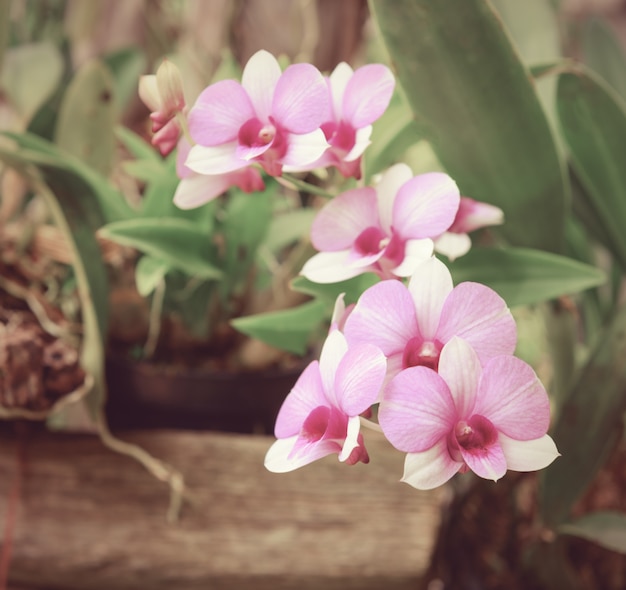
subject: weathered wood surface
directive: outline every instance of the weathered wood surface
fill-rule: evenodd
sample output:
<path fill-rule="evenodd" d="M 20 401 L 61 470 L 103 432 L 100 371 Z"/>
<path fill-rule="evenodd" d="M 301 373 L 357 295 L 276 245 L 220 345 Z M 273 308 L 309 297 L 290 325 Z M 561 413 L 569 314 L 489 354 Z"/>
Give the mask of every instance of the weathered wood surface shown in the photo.
<path fill-rule="evenodd" d="M 169 497 L 166 487 L 152 478 L 138 463 L 105 449 L 95 437 L 38 432 L 29 436 L 26 453 L 26 466 L 14 540 L 10 583 L 42 590 L 176 590 L 252 588 L 257 589 L 407 589 L 415 587 L 428 562 L 442 498 L 441 492 L 419 492 L 398 482 L 402 469 L 402 456 L 381 440 L 367 444 L 372 460 L 369 465 L 343 466 L 333 456 L 290 474 L 276 475 L 265 471 L 262 458 L 272 441 L 269 437 L 159 431 L 150 433 L 127 433 L 122 436 L 181 469 L 196 497 L 195 506 L 185 505 L 179 524 L 169 525 L 164 520 Z M 0 431 L 0 531 L 4 530 L 9 492 L 15 471 L 16 438 Z"/>

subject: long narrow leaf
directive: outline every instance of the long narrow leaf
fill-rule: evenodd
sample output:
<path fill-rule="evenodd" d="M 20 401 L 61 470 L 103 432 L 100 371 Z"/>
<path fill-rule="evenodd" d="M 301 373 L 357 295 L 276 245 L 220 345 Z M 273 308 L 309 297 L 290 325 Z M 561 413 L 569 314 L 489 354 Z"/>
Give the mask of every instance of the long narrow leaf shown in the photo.
<path fill-rule="evenodd" d="M 18 162 L 35 164 L 47 178 L 63 172 L 74 176 L 87 185 L 88 190 L 92 193 L 102 214 L 105 223 L 133 217 L 135 214 L 131 208 L 126 202 L 123 195 L 114 188 L 106 178 L 74 156 L 62 152 L 54 144 L 31 133 L 16 133 L 4 132 L 3 135 L 14 141 L 18 145 L 18 150 L 11 150 L 12 154 L 5 150 L 5 155 L 10 158 L 14 156 Z"/>
<path fill-rule="evenodd" d="M 261 340 L 270 345 L 301 355 L 305 353 L 315 331 L 325 316 L 329 306 L 321 301 L 310 301 L 295 308 L 243 317 L 231 321 L 232 325 L 241 332 L 250 336 Z"/>
<path fill-rule="evenodd" d="M 468 281 L 480 282 L 491 287 L 503 297 L 509 306 L 527 305 L 541 302 L 563 295 L 573 294 L 603 284 L 606 280 L 605 273 L 597 268 L 560 255 L 542 251 L 522 248 L 475 248 L 466 255 L 454 261 L 449 267 L 455 282 Z"/>
<path fill-rule="evenodd" d="M 622 419 L 626 406 L 626 308 L 622 308 L 611 323 L 603 338 L 599 340 L 588 362 L 582 370 L 563 405 L 559 418 L 553 429 L 552 435 L 562 456 L 542 474 L 542 499 L 540 503 L 543 519 L 550 525 L 559 525 L 568 518 L 572 507 L 591 482 L 624 431 Z"/>
<path fill-rule="evenodd" d="M 140 218 L 113 223 L 105 226 L 100 231 L 100 235 L 123 245 L 129 246 L 167 262 L 172 268 L 176 268 L 198 278 L 215 279 L 221 277 L 221 271 L 213 265 L 210 259 L 211 242 L 205 231 L 196 224 L 187 220 L 172 218 Z"/>
<path fill-rule="evenodd" d="M 398 77 L 426 138 L 430 140 L 441 163 L 458 184 L 463 194 L 495 204 L 503 209 L 507 221 L 501 230 L 514 245 L 531 247 L 560 252 L 564 243 L 564 220 L 569 198 L 563 169 L 552 134 L 528 73 L 513 48 L 507 35 L 488 2 L 484 0 L 394 0 L 370 0 L 371 7 L 383 35 Z"/>
<path fill-rule="evenodd" d="M 621 159 L 626 152 L 626 109 L 620 98 L 604 82 L 582 67 L 571 65 L 568 72 L 560 73 L 557 90 L 557 111 L 563 136 L 568 146 L 574 170 L 590 199 L 589 203 L 606 236 L 606 243 L 625 270 L 626 268 L 626 170 Z"/>
<path fill-rule="evenodd" d="M 60 106 L 55 133 L 55 141 L 62 149 L 75 156 L 94 170 L 107 177 L 111 171 L 115 152 L 115 143 L 114 128 L 116 116 L 114 105 L 115 88 L 113 79 L 109 69 L 101 61 L 92 61 L 81 67 L 68 86 Z"/>
<path fill-rule="evenodd" d="M 567 523 L 559 527 L 559 532 L 580 537 L 594 542 L 608 549 L 626 554 L 626 514 L 622 513 L 605 511 L 607 512 L 598 512 L 586 515 L 572 522 Z"/>

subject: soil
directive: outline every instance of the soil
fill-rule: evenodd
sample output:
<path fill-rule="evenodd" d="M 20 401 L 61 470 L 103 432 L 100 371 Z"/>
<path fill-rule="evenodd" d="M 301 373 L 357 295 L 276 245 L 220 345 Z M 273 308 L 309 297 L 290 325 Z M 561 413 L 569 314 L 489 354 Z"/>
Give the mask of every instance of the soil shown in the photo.
<path fill-rule="evenodd" d="M 25 300 L 11 294 L 0 285 L 0 407 L 13 410 L 19 409 L 39 412 L 48 410 L 61 398 L 79 388 L 84 382 L 85 374 L 79 364 L 78 345 L 79 341 L 60 311 L 48 302 L 44 293 L 33 286 L 29 286 L 16 268 L 0 263 L 0 272 L 5 286 L 10 285 L 36 302 L 40 313 L 45 316 L 48 330 L 44 329 L 36 315 L 32 312 Z M 55 328 L 56 335 L 50 333 L 51 326 Z"/>

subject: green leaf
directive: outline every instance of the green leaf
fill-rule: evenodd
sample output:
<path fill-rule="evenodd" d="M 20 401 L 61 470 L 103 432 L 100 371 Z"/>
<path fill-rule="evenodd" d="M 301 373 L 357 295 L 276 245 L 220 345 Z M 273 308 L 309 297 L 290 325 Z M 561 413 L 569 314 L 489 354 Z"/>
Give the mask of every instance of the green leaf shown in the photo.
<path fill-rule="evenodd" d="M 598 219 L 611 251 L 621 264 L 622 268 L 626 269 L 626 174 L 621 158 L 626 151 L 626 112 L 620 98 L 603 82 L 581 67 L 571 66 L 571 71 L 563 73 L 559 76 L 557 92 L 557 111 L 563 136 L 569 148 L 573 169 L 590 199 L 589 203 Z"/>
<path fill-rule="evenodd" d="M 370 6 L 382 33 L 394 67 L 420 127 L 446 170 L 456 181 L 464 195 L 499 206 L 504 211 L 506 222 L 500 230 L 514 245 L 531 247 L 559 252 L 564 246 L 564 221 L 568 198 L 568 192 L 562 164 L 545 115 L 536 94 L 528 72 L 520 61 L 501 24 L 487 1 L 483 0 L 397 0 L 392 3 L 382 0 L 370 0 Z"/>
<path fill-rule="evenodd" d="M 290 211 L 280 214 L 271 219 L 265 240 L 263 244 L 270 252 L 277 253 L 283 248 L 305 236 L 308 236 L 312 222 L 316 215 L 316 211 L 309 208 L 303 208 Z"/>
<path fill-rule="evenodd" d="M 0 158 L 26 176 L 31 178 L 38 192 L 43 198 L 51 213 L 53 219 L 65 238 L 73 254 L 73 268 L 81 304 L 83 335 L 81 355 L 81 364 L 94 379 L 95 385 L 87 399 L 94 419 L 101 419 L 105 396 L 104 373 L 104 336 L 107 332 L 108 322 L 108 288 L 107 273 L 102 260 L 100 248 L 95 236 L 96 229 L 102 225 L 103 218 L 95 192 L 81 178 L 58 169 L 41 167 L 48 184 L 43 184 L 38 176 L 32 173 L 31 162 L 18 159 L 12 152 L 8 158 L 0 151 Z"/>
<path fill-rule="evenodd" d="M 126 173 L 140 181 L 149 183 L 154 181 L 154 179 L 160 177 L 164 172 L 162 163 L 151 159 L 144 159 L 142 160 L 128 160 L 122 163 L 122 168 Z"/>
<path fill-rule="evenodd" d="M 61 81 L 64 69 L 63 59 L 58 48 L 53 44 L 46 42 L 15 46 L 6 52 L 2 74 L 0 82 L 3 90 L 6 94 L 14 107 L 26 121 L 30 120 L 37 110 L 50 98 Z"/>
<path fill-rule="evenodd" d="M 76 182 L 81 182 L 87 185 L 88 189 L 95 197 L 106 222 L 110 222 L 133 217 L 135 214 L 125 200 L 124 195 L 116 190 L 107 179 L 78 159 L 69 154 L 61 152 L 54 144 L 31 133 L 13 133 L 5 132 L 4 135 L 17 143 L 19 150 L 11 150 L 12 157 L 24 163 L 31 163 L 40 168 L 46 177 L 62 174 L 76 177 Z"/>
<path fill-rule="evenodd" d="M 617 92 L 623 100 L 626 100 L 626 57 L 619 41 L 608 26 L 601 19 L 593 18 L 586 21 L 583 26 L 582 43 L 582 50 L 585 63 Z"/>
<path fill-rule="evenodd" d="M 295 308 L 243 317 L 232 320 L 231 323 L 236 329 L 245 334 L 263 341 L 268 344 L 300 355 L 306 353 L 312 334 L 322 321 L 327 313 L 327 304 L 321 301 L 311 301 Z"/>
<path fill-rule="evenodd" d="M 562 57 L 561 44 L 561 38 L 557 16 L 557 11 L 545 1 L 538 1 L 522 3 L 517 0 L 492 0 L 493 5 L 502 19 L 511 36 L 514 45 L 525 65 L 532 69 L 535 64 L 544 64 L 558 60 Z M 535 76 L 535 88 L 549 122 L 553 137 L 558 140 L 555 99 L 556 93 L 556 77 Z M 559 148 L 562 153 L 562 148 L 559 144 Z"/>
<path fill-rule="evenodd" d="M 378 276 L 373 273 L 366 273 L 353 278 L 336 283 L 328 284 L 315 283 L 301 276 L 294 278 L 291 282 L 292 289 L 298 292 L 313 296 L 333 305 L 340 294 L 345 293 L 344 300 L 346 304 L 355 303 L 363 292 L 371 286 L 379 282 Z"/>
<path fill-rule="evenodd" d="M 421 139 L 420 131 L 414 120 L 413 113 L 402 96 L 396 90 L 388 108 L 379 120 L 373 124 L 372 143 L 365 152 L 363 157 L 366 182 L 374 175 L 384 170 L 400 160 L 407 149 L 416 143 Z"/>
<path fill-rule="evenodd" d="M 551 433 L 562 456 L 557 459 L 549 468 L 542 472 L 541 500 L 539 504 L 544 522 L 552 526 L 562 523 L 568 518 L 572 507 L 588 487 L 623 433 L 623 414 L 626 408 L 626 308 L 622 308 L 603 335 L 598 339 L 587 363 L 582 369 L 567 396 Z"/>
<path fill-rule="evenodd" d="M 265 238 L 272 220 L 274 196 L 272 190 L 276 190 L 276 183 L 270 183 L 264 192 L 250 195 L 238 190 L 232 190 L 223 212 L 224 218 L 221 228 L 224 240 L 224 260 L 223 265 L 225 280 L 221 283 L 222 296 L 228 300 L 232 295 L 246 289 L 249 283 L 250 275 L 250 270 L 256 259 L 259 247 Z"/>
<path fill-rule="evenodd" d="M 135 270 L 135 278 L 138 292 L 145 297 L 149 296 L 164 278 L 166 274 L 170 271 L 172 267 L 168 262 L 148 255 L 145 255 L 138 260 Z"/>
<path fill-rule="evenodd" d="M 517 0 L 492 0 L 492 4 L 503 21 L 511 36 L 517 50 L 525 63 L 529 64 L 540 63 L 561 57 L 561 42 L 558 23 L 555 12 L 547 2 L 535 2 L 521 3 Z"/>
<path fill-rule="evenodd" d="M 134 96 L 138 95 L 138 81 L 141 74 L 145 71 L 146 65 L 146 58 L 143 52 L 135 47 L 127 47 L 104 56 L 103 60 L 112 73 L 115 85 L 115 93 L 116 107 L 118 112 L 122 112 Z"/>
<path fill-rule="evenodd" d="M 161 157 L 152 145 L 139 135 L 127 128 L 120 125 L 115 128 L 115 134 L 118 140 L 121 141 L 124 146 L 133 157 L 139 160 L 149 160 L 162 163 L 163 161 Z"/>
<path fill-rule="evenodd" d="M 573 294 L 603 284 L 606 280 L 605 273 L 597 268 L 557 254 L 524 248 L 474 248 L 469 253 L 449 264 L 454 282 L 473 281 L 482 283 L 490 287 L 503 297 L 509 306 L 534 304 L 564 295 Z"/>
<path fill-rule="evenodd" d="M 173 267 L 198 278 L 217 279 L 222 276 L 221 271 L 210 262 L 211 245 L 209 236 L 193 222 L 187 220 L 171 218 L 139 218 L 109 224 L 100 229 L 100 235 L 123 245 L 133 247 L 142 252 L 161 259 Z"/>
<path fill-rule="evenodd" d="M 58 117 L 55 135 L 56 144 L 104 176 L 108 176 L 112 168 L 115 151 L 114 127 L 116 118 L 114 103 L 114 84 L 110 71 L 102 62 L 94 60 L 81 67 L 69 85 L 63 98 Z"/>
<path fill-rule="evenodd" d="M 563 534 L 574 535 L 594 542 L 608 549 L 624 554 L 626 554 L 626 514 L 617 512 L 605 511 L 586 515 L 572 522 L 566 523 L 558 527 L 558 531 Z"/>
<path fill-rule="evenodd" d="M 154 176 L 148 184 L 144 193 L 141 208 L 141 215 L 145 217 L 152 217 L 169 216 L 174 215 L 181 210 L 173 204 L 173 198 L 180 180 L 176 173 L 175 158 L 168 158 L 162 165 L 162 169 L 160 173 Z"/>

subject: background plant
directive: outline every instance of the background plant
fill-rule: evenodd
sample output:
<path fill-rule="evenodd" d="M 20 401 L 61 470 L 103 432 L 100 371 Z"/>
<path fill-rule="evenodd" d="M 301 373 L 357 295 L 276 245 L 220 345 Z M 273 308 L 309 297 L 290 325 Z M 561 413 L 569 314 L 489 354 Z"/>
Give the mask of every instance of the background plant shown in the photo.
<path fill-rule="evenodd" d="M 626 252 L 624 239 L 626 182 L 619 158 L 625 152 L 624 57 L 607 29 L 596 23 L 584 31 L 583 40 L 589 66 L 563 60 L 561 50 L 572 38 L 560 38 L 553 5 L 547 2 L 518 3 L 505 0 L 489 3 L 483 0 L 394 2 L 393 9 L 381 0 L 369 2 L 402 87 L 385 116 L 376 126 L 373 144 L 365 157 L 366 180 L 405 156 L 418 163 L 413 172 L 434 166 L 449 172 L 466 195 L 500 206 L 507 222 L 497 234 L 497 248 L 479 248 L 450 265 L 455 281 L 475 280 L 493 287 L 521 317 L 538 317 L 547 327 L 554 424 L 551 432 L 563 456 L 543 475 L 540 507 L 542 534 L 533 538 L 539 562 L 559 564 L 547 574 L 549 587 L 557 587 L 567 563 L 559 543 L 544 544 L 545 537 L 576 534 L 624 552 L 624 515 L 616 512 L 573 518 L 574 507 L 623 436 L 623 416 L 626 405 L 622 347 L 624 314 L 621 292 Z M 93 408 L 101 408 L 104 386 L 101 377 L 107 319 L 106 275 L 95 236 L 99 230 L 139 248 L 144 254 L 136 275 L 143 293 L 154 298 L 161 284 L 182 281 L 165 292 L 185 291 L 191 275 L 204 275 L 194 291 L 201 301 L 221 269 L 206 251 L 194 263 L 161 250 L 178 244 L 171 235 L 182 236 L 185 251 L 197 251 L 194 239 L 210 229 L 211 206 L 192 220 L 157 195 L 173 191 L 173 165 L 120 129 L 117 134 L 136 160 L 126 168 L 148 184 L 140 211 L 132 211 L 119 187 L 108 180 L 113 159 L 115 107 L 131 90 L 144 66 L 135 52 L 121 52 L 84 67 L 67 86 L 68 67 L 48 66 L 48 89 L 33 103 L 23 102 L 26 133 L 7 135 L 14 143 L 3 147 L 2 158 L 32 180 L 46 199 L 74 249 L 76 280 L 82 295 L 84 324 L 83 363 L 100 381 L 90 399 Z M 353 302 L 374 279 L 366 275 L 338 285 L 317 285 L 298 277 L 292 287 L 314 299 L 282 316 L 271 315 L 237 320 L 239 329 L 292 350 L 303 351 L 339 293 L 346 292 L 346 302 Z M 255 250 L 281 231 L 279 225 L 249 245 Z M 63 64 L 61 52 L 40 51 L 52 62 Z M 525 354 L 538 360 L 533 331 Z M 604 281 L 598 267 L 605 269 L 609 284 L 586 291 Z M 172 219 L 151 226 L 151 219 L 165 215 Z M 15 94 L 18 86 L 5 81 L 2 88 Z M 242 288 L 243 275 L 233 279 L 234 289 Z M 282 205 L 264 203 L 264 213 Z M 303 231 L 310 218 L 298 217 Z M 89 103 L 89 115 L 80 107 Z"/>

